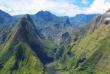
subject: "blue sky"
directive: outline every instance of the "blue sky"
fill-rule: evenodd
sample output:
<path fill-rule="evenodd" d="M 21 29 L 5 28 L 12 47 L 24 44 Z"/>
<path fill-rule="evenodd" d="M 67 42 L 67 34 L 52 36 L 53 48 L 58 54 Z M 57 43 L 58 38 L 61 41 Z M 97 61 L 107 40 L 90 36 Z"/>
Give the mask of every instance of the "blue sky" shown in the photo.
<path fill-rule="evenodd" d="M 79 6 L 81 8 L 86 7 L 90 7 L 91 5 L 91 3 L 92 5 L 94 0 L 77 0 L 72 4 Z"/>
<path fill-rule="evenodd" d="M 110 10 L 110 0 L 0 0 L 0 9 L 11 14 L 12 15 L 27 14 L 27 13 L 30 14 L 34 14 L 38 12 L 39 11 L 43 10 L 46 11 L 44 10 L 50 11 L 55 14 L 59 16 L 75 16 L 77 14 L 91 14 L 98 13 L 102 14 L 106 12 L 109 8 Z"/>

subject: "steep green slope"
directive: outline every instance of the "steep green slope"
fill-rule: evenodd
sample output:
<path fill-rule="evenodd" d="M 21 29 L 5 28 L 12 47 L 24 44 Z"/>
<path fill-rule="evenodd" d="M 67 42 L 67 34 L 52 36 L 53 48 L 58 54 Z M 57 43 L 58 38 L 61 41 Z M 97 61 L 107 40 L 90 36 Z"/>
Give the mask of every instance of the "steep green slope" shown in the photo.
<path fill-rule="evenodd" d="M 1 10 L 0 11 L 0 44 L 4 43 L 5 40 L 7 36 L 10 32 L 13 27 L 18 21 L 17 19 L 12 17 L 12 16 L 5 12 Z"/>
<path fill-rule="evenodd" d="M 106 38 L 110 36 L 110 20 L 108 19 L 110 16 L 108 11 L 107 13 L 102 16 L 100 16 L 95 19 L 89 24 L 85 26 L 79 30 L 74 33 L 73 34 L 69 39 L 65 45 L 64 44 L 63 49 L 66 49 L 62 52 L 64 52 L 61 58 L 56 62 L 50 65 L 50 68 L 55 70 L 58 69 L 62 69 L 66 72 L 63 73 L 73 73 L 77 72 L 75 73 L 78 74 L 76 73 L 82 74 L 82 72 L 86 73 L 89 74 L 87 73 L 92 73 L 96 72 L 98 74 L 102 72 L 100 71 L 105 70 L 102 73 L 104 72 L 105 73 L 109 73 L 109 66 L 110 68 L 109 63 L 107 63 L 108 65 L 105 65 L 107 64 L 105 63 L 110 61 L 106 59 L 104 61 L 103 57 L 104 59 L 104 56 L 108 56 L 110 55 L 106 53 L 110 50 L 109 49 L 109 38 Z M 105 41 L 107 41 L 108 39 L 108 42 Z M 100 43 L 103 42 L 105 43 Z M 81 69 L 81 73 L 80 71 Z M 109 23 L 106 23 L 107 22 Z"/>
<path fill-rule="evenodd" d="M 10 33 L 5 41 L 5 42 L 0 53 L 0 73 L 5 74 L 29 74 L 27 73 L 36 74 L 36 73 L 39 74 L 48 73 L 44 67 L 43 63 L 44 64 L 51 61 L 53 60 L 47 56 L 46 51 L 43 45 L 39 34 L 32 20 L 29 15 L 25 15 L 16 25 L 12 30 L 11 33 Z"/>
<path fill-rule="evenodd" d="M 97 50 L 94 52 L 93 53 L 81 66 L 81 67 L 76 70 L 78 71 L 73 73 L 80 74 L 94 74 L 92 73 L 96 74 L 100 74 L 98 73 L 103 74 L 109 74 L 110 72 L 110 57 L 109 59 L 110 55 L 110 43 L 109 39 L 110 41 L 110 36 L 107 37 L 101 41 L 99 42 L 99 46 Z"/>
<path fill-rule="evenodd" d="M 59 17 L 56 16 L 47 11 L 46 12 L 42 11 L 40 12 L 36 13 L 38 14 L 32 15 L 32 16 L 35 22 L 35 20 L 39 20 L 35 23 L 38 24 L 36 25 L 40 35 L 43 39 L 43 42 L 42 42 L 45 46 L 46 50 L 48 54 L 48 56 L 52 57 L 53 58 L 54 57 L 54 53 L 56 53 L 53 51 L 57 49 L 58 51 L 59 47 L 54 41 L 51 37 L 50 37 L 46 39 L 44 39 L 44 35 L 45 36 L 43 32 L 43 35 L 41 35 L 42 31 L 41 32 L 42 28 L 45 32 L 46 35 L 48 35 L 48 33 L 50 34 L 51 33 L 51 35 L 52 37 L 55 31 L 55 28 L 54 31 L 48 30 L 51 32 L 49 32 L 45 31 L 45 29 L 44 29 L 46 25 L 47 25 L 49 26 L 47 27 L 52 27 L 50 26 L 51 24 L 48 25 L 48 24 L 48 23 L 45 22 L 52 22 L 54 21 L 50 20 L 47 21 L 47 18 L 57 19 L 58 18 L 59 19 Z M 3 44 L 8 35 L 11 31 L 13 27 L 19 19 L 22 19 L 20 18 L 24 15 L 19 16 L 15 16 L 13 17 L 7 13 L 1 10 L 0 11 L 0 20 L 3 21 L 1 25 L 1 21 L 0 24 L 0 45 Z M 45 26 L 42 26 L 41 23 L 39 24 L 36 23 L 40 23 L 38 22 L 42 22 L 43 24 L 43 21 Z M 59 20 L 63 21 L 63 19 L 61 19 Z M 61 22 L 59 21 L 58 21 L 59 23 Z M 57 33 L 59 33 L 58 31 Z M 67 22 L 68 24 L 68 21 Z"/>

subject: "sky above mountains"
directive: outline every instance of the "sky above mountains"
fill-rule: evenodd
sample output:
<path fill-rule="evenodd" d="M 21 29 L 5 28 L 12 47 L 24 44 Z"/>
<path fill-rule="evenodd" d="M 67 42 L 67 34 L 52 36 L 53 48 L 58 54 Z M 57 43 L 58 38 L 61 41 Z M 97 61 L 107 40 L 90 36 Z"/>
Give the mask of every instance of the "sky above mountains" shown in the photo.
<path fill-rule="evenodd" d="M 44 10 L 50 11 L 55 14 L 59 16 L 75 16 L 77 14 L 91 14 L 98 13 L 102 14 L 108 10 L 109 8 L 110 10 L 110 0 L 0 0 L 0 9 L 9 13 L 12 15 L 25 14 L 34 14 L 38 12 L 39 11 L 43 10 L 46 11 Z"/>

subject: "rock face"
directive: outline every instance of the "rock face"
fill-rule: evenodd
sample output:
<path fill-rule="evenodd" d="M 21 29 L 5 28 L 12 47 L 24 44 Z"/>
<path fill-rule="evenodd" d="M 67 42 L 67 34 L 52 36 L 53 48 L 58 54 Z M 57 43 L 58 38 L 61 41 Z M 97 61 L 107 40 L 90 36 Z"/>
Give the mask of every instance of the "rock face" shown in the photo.
<path fill-rule="evenodd" d="M 62 35 L 62 39 L 64 39 L 64 40 L 68 38 L 69 38 L 70 34 L 67 32 L 66 32 Z"/>
<path fill-rule="evenodd" d="M 71 26 L 70 22 L 68 17 L 66 17 L 64 25 L 64 27 L 68 27 Z"/>
<path fill-rule="evenodd" d="M 64 32 L 60 32 L 55 38 L 54 41 L 59 45 L 63 44 L 63 42 L 64 42 L 69 38 L 70 34 L 69 32 L 65 31 Z"/>
<path fill-rule="evenodd" d="M 29 73 L 36 73 L 38 74 L 47 73 L 43 65 L 44 64 L 53 60 L 47 56 L 45 49 L 42 43 L 42 41 L 38 32 L 32 20 L 28 14 L 22 17 L 22 18 L 15 26 L 12 30 L 11 32 L 8 36 L 5 42 L 2 50 L 0 56 L 0 73 L 7 74 L 7 73 L 9 74 L 22 73 L 20 74 Z"/>

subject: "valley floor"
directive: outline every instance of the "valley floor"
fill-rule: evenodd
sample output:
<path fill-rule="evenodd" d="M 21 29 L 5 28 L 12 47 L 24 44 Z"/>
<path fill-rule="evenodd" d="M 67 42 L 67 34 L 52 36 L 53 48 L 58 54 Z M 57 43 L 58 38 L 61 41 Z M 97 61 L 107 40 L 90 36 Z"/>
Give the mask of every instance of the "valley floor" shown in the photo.
<path fill-rule="evenodd" d="M 49 68 L 49 65 L 56 62 L 56 61 L 49 63 L 45 65 L 45 68 L 50 72 L 56 74 L 62 74 L 60 73 L 64 71 L 62 70 L 54 70 L 54 71 Z"/>

